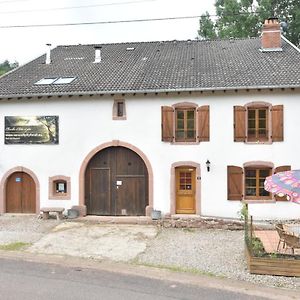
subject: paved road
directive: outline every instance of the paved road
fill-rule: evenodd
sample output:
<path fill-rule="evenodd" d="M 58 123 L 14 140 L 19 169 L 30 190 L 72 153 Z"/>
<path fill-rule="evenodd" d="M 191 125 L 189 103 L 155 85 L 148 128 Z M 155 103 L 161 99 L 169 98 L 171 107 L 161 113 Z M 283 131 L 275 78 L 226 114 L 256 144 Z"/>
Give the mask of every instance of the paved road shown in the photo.
<path fill-rule="evenodd" d="M 103 299 L 107 300 L 118 299 L 138 300 L 195 299 L 212 299 L 216 300 L 237 299 L 241 300 L 246 299 L 265 299 L 232 292 L 209 288 L 205 288 L 169 281 L 145 278 L 140 276 L 136 276 L 120 274 L 99 270 L 72 267 L 33 262 L 13 260 L 0 258 L 0 277 L 1 299 L 11 300 L 12 299 L 32 300 L 39 299 L 70 299 L 74 300 L 79 299 Z"/>

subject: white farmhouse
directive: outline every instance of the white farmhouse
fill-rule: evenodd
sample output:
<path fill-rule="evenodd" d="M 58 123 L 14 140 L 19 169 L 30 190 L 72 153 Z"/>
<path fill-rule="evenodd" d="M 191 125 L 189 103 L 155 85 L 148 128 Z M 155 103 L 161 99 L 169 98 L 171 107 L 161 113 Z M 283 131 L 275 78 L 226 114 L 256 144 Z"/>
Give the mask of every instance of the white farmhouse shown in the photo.
<path fill-rule="evenodd" d="M 89 215 L 131 216 L 150 215 L 153 209 L 161 210 L 163 214 L 183 214 L 235 218 L 242 202 L 250 203 L 250 212 L 256 219 L 275 218 L 300 218 L 300 206 L 274 196 L 263 189 L 265 177 L 279 171 L 300 168 L 300 141 L 299 137 L 300 119 L 300 54 L 298 49 L 281 35 L 279 22 L 275 19 L 265 21 L 261 38 L 197 41 L 138 42 L 115 44 L 58 46 L 40 57 L 0 78 L 0 213 L 39 213 L 41 207 L 79 207 Z"/>

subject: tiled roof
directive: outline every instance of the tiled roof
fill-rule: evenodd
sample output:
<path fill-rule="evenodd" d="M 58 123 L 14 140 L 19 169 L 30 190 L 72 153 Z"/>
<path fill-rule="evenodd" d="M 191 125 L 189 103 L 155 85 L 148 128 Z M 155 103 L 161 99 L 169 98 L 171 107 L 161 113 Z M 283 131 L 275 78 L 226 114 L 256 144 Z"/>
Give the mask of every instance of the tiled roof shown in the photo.
<path fill-rule="evenodd" d="M 0 98 L 13 97 L 46 95 L 120 93 L 125 93 L 210 90 L 225 89 L 265 88 L 288 87 L 300 87 L 300 53 L 283 39 L 282 52 L 261 52 L 259 38 L 245 39 L 220 40 L 208 41 L 179 41 L 122 43 L 118 44 L 103 44 L 101 51 L 101 63 L 94 63 L 95 55 L 94 45 L 81 45 L 59 46 L 51 51 L 51 64 L 45 64 L 45 55 L 44 55 L 0 78 Z M 44 77 L 69 77 L 77 77 L 72 83 L 57 85 L 36 85 L 35 83 Z M 125 50 L 129 47 L 135 50 Z"/>

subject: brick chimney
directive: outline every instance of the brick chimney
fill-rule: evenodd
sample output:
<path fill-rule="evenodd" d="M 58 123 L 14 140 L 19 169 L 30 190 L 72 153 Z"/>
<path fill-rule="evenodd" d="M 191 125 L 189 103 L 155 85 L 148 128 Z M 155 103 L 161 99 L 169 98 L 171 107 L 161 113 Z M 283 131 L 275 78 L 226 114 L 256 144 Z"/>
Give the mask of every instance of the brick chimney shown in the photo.
<path fill-rule="evenodd" d="M 282 51 L 281 44 L 281 29 L 280 24 L 277 18 L 270 18 L 266 20 L 265 20 L 264 24 L 262 28 L 262 34 L 261 39 L 262 47 L 262 51 Z"/>

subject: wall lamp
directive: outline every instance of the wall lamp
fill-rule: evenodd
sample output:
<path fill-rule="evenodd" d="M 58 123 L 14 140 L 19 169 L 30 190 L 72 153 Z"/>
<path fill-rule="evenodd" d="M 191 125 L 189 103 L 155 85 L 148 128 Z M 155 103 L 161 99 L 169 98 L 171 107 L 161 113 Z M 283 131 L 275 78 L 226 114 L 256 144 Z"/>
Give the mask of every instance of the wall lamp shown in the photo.
<path fill-rule="evenodd" d="M 211 171 L 210 170 L 210 166 L 211 164 L 209 160 L 206 161 L 207 172 Z"/>

